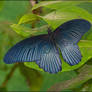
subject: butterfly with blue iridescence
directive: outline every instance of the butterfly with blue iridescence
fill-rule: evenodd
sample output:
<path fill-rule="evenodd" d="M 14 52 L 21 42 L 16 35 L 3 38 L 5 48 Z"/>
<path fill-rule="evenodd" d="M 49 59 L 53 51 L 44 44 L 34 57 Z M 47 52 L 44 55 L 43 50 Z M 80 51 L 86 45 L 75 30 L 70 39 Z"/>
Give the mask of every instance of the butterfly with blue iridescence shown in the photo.
<path fill-rule="evenodd" d="M 82 19 L 75 19 L 67 22 L 58 27 L 55 31 L 48 30 L 48 34 L 41 35 L 28 38 L 18 43 L 10 49 L 7 53 L 4 58 L 4 62 L 8 64 L 19 62 L 32 62 L 32 61 L 36 62 L 39 66 L 41 68 L 45 71 L 51 73 L 56 73 L 62 70 L 62 64 L 61 60 L 59 56 L 59 52 L 61 51 L 62 55 L 63 58 L 65 62 L 67 62 L 70 66 L 78 64 L 81 60 L 82 56 L 78 46 L 77 44 L 81 38 L 84 34 L 85 33 L 91 28 L 91 24 L 86 20 Z M 60 51 L 59 50 L 60 48 Z"/>

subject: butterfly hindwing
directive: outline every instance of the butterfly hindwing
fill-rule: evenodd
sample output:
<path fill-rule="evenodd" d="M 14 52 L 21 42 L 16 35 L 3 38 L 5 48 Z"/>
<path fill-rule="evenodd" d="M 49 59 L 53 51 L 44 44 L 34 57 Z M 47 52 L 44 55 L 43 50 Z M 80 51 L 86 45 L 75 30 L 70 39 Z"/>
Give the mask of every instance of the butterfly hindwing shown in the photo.
<path fill-rule="evenodd" d="M 80 50 L 79 50 L 78 46 L 73 44 L 67 43 L 67 45 L 65 45 L 63 44 L 60 48 L 64 61 L 65 61 L 69 64 L 71 65 L 75 65 L 79 63 L 80 62 L 82 57 L 81 54 Z"/>
<path fill-rule="evenodd" d="M 55 46 L 53 42 L 49 40 L 45 40 L 40 44 L 39 48 L 40 46 L 39 53 L 41 53 L 41 59 L 35 62 L 39 65 L 39 67 L 44 69 L 44 71 L 52 73 L 56 73 L 60 71 L 61 71 L 61 61 L 59 57 L 59 53 L 57 48 Z"/>
<path fill-rule="evenodd" d="M 84 33 L 85 33 L 90 29 L 91 25 L 88 21 L 81 19 L 74 19 L 76 20 L 72 20 L 65 23 L 60 26 L 54 31 L 55 39 L 56 42 L 58 47 L 60 48 L 62 55 L 64 59 L 68 64 L 73 65 L 78 64 L 81 60 L 81 53 L 77 45 L 78 41 L 80 40 Z"/>

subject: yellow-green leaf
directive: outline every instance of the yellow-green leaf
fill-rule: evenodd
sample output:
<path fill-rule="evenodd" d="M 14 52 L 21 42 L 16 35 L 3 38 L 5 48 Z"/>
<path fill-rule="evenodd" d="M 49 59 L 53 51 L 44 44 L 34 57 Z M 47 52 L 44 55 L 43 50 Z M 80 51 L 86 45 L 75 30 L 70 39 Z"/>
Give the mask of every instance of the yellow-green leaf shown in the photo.
<path fill-rule="evenodd" d="M 50 4 L 60 3 L 62 1 L 43 1 L 39 3 L 34 5 L 32 9 L 33 10 L 43 6 L 52 5 Z"/>
<path fill-rule="evenodd" d="M 62 8 L 56 11 L 50 13 L 44 16 L 41 17 L 49 24 L 49 25 L 55 29 L 62 24 L 67 21 L 74 19 L 81 19 L 79 18 L 85 19 L 91 22 L 92 22 L 92 14 L 91 14 L 87 11 L 83 9 L 76 6 L 70 6 L 72 7 L 68 7 L 63 9 Z"/>
<path fill-rule="evenodd" d="M 17 24 L 13 24 L 12 26 L 11 24 L 11 27 L 14 31 L 20 35 L 24 36 L 25 37 L 34 36 L 43 34 L 47 34 L 47 31 L 48 25 L 45 25 L 41 27 L 37 28 L 32 28 L 34 29 L 27 27 L 25 27 L 21 25 Z"/>
<path fill-rule="evenodd" d="M 22 16 L 19 21 L 18 24 L 26 23 L 35 21 L 39 19 L 40 19 L 40 17 L 34 14 L 27 14 L 23 16 Z"/>

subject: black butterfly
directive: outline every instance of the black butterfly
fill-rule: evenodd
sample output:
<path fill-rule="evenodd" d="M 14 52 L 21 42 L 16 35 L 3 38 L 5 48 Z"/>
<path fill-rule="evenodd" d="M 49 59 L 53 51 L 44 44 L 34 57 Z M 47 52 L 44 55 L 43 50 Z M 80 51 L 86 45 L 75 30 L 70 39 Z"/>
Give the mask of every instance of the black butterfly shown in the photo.
<path fill-rule="evenodd" d="M 78 41 L 80 40 L 84 33 L 85 33 L 91 28 L 91 24 L 87 21 L 83 19 L 76 19 L 69 21 L 65 23 L 60 26 L 53 32 L 50 31 L 52 30 L 48 30 L 48 34 L 46 34 L 38 36 L 31 37 L 24 40 L 18 43 L 8 51 L 4 58 L 5 63 L 9 64 L 17 62 L 30 62 L 34 61 L 38 64 L 40 68 L 44 69 L 44 71 L 52 73 L 56 73 L 62 70 L 62 65 L 61 60 L 59 56 L 59 50 L 60 48 L 64 61 L 66 62 L 70 65 L 74 65 L 78 64 L 81 60 L 82 56 L 78 46 L 77 45 Z"/>

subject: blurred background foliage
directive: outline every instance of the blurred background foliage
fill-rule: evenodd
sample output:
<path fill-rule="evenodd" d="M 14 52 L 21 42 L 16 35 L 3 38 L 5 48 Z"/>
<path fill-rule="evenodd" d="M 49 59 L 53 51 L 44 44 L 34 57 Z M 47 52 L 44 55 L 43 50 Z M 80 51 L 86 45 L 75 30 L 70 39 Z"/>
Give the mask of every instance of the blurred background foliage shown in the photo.
<path fill-rule="evenodd" d="M 83 36 L 82 40 L 78 44 L 81 50 L 83 57 L 83 59 L 79 64 L 72 67 L 67 64 L 63 62 L 63 66 L 62 64 L 63 70 L 64 71 L 57 74 L 50 74 L 45 72 L 41 69 L 34 63 L 28 63 L 22 64 L 22 63 L 7 65 L 3 62 L 3 58 L 8 49 L 21 40 L 27 37 L 36 35 L 45 34 L 43 33 L 47 34 L 47 30 L 48 26 L 53 30 L 63 23 L 69 20 L 77 18 L 82 18 L 87 20 L 91 22 L 92 24 L 92 2 L 87 2 L 65 1 L 67 2 L 61 1 L 51 1 L 37 0 L 39 1 L 38 4 L 34 4 L 35 2 L 35 0 L 25 1 L 11 1 L 5 0 L 7 1 L 1 0 L 3 1 L 0 1 L 0 49 L 0 91 L 5 91 L 3 92 L 12 91 L 46 91 L 53 85 L 57 83 L 64 82 L 68 85 L 68 80 L 71 80 L 71 85 L 69 86 L 75 85 L 74 87 L 67 87 L 66 86 L 65 91 L 77 91 L 75 92 L 82 91 L 92 91 L 92 68 L 88 67 L 85 69 L 85 66 L 81 71 L 81 69 L 83 66 L 88 65 L 92 66 L 92 29 L 87 33 Z M 83 80 L 82 78 L 80 83 L 80 81 L 76 84 L 76 80 L 75 83 L 72 83 L 72 82 L 74 78 L 77 78 L 79 73 L 84 73 L 85 75 L 85 72 L 83 72 L 83 69 L 86 71 L 86 70 L 89 71 L 90 69 L 90 72 L 87 72 L 88 77 L 87 75 Z M 79 78 L 80 80 L 80 75 Z"/>

